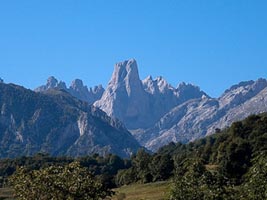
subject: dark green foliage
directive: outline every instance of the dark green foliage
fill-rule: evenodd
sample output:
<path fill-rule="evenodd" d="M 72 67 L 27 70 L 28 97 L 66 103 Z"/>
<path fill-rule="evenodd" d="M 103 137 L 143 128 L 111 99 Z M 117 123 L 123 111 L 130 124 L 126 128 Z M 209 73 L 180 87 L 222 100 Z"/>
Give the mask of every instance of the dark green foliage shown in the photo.
<path fill-rule="evenodd" d="M 126 160 L 114 155 L 110 155 L 103 157 L 96 154 L 90 156 L 73 159 L 64 157 L 54 158 L 44 154 L 38 154 L 33 157 L 23 157 L 19 159 L 6 159 L 0 161 L 0 175 L 4 183 L 6 177 L 14 173 L 16 166 L 26 166 L 27 169 L 34 170 L 42 169 L 52 166 L 60 166 L 64 167 L 75 160 L 92 172 L 102 184 L 104 188 L 107 188 L 135 183 L 145 183 L 166 180 L 173 178 L 173 186 L 171 191 L 170 198 L 175 200 L 184 199 L 231 200 L 235 199 L 246 200 L 265 200 L 267 195 L 267 159 L 267 114 L 251 116 L 241 122 L 237 122 L 227 129 L 223 130 L 216 134 L 188 144 L 173 143 L 160 149 L 157 153 L 151 155 L 142 148 L 130 160 Z"/>
<path fill-rule="evenodd" d="M 243 184 L 243 194 L 247 194 L 248 195 L 248 199 L 253 200 L 263 199 L 267 199 L 267 151 L 263 151 L 253 159 L 253 165 L 250 169 L 248 173 L 246 174 L 245 181 Z"/>
<path fill-rule="evenodd" d="M 123 170 L 118 173 L 116 177 L 116 181 L 117 185 L 126 185 L 137 182 L 142 183 L 146 183 L 160 181 L 168 180 L 173 174 L 174 163 L 173 162 L 172 156 L 166 153 L 160 154 L 162 153 L 152 155 L 147 152 L 143 149 L 140 149 L 131 159 L 132 165 L 129 169 Z"/>
<path fill-rule="evenodd" d="M 104 187 L 88 170 L 87 168 L 81 167 L 78 162 L 74 162 L 64 166 L 53 166 L 39 170 L 29 171 L 25 168 L 21 168 L 17 169 L 16 173 L 10 177 L 10 182 L 14 189 L 15 193 L 15 197 L 19 200 L 32 200 L 39 199 L 48 200 L 52 199 L 57 200 L 96 200 L 103 199 L 108 196 L 109 196 L 113 193 Z"/>
<path fill-rule="evenodd" d="M 133 169 L 134 167 L 135 173 L 136 171 L 137 180 L 142 183 L 146 183 L 151 182 L 153 178 L 151 174 L 151 172 L 149 168 L 149 163 L 150 165 L 152 156 L 143 149 L 140 149 L 137 153 L 132 159 Z"/>
<path fill-rule="evenodd" d="M 80 162 L 81 166 L 85 167 L 95 175 L 97 176 L 106 187 L 110 188 L 115 186 L 115 176 L 118 172 L 120 170 L 124 169 L 129 168 L 128 160 L 124 160 L 117 156 L 111 154 L 105 157 L 102 157 L 96 154 L 92 156 L 88 156 L 74 159 L 66 157 L 52 157 L 47 154 L 43 154 L 39 153 L 32 157 L 24 157 L 13 159 L 6 159 L 0 160 L 0 177 L 2 177 L 0 181 L 1 187 L 6 182 L 7 178 L 15 172 L 17 167 L 23 167 L 29 170 L 29 171 L 43 169 L 52 166 L 64 166 L 70 163 L 75 161 Z"/>
<path fill-rule="evenodd" d="M 193 164 L 196 160 L 200 161 L 205 167 L 203 181 L 209 176 L 211 184 L 208 181 L 202 184 L 215 195 L 221 196 L 225 195 L 224 199 L 229 198 L 233 198 L 240 193 L 235 189 L 241 187 L 245 181 L 244 177 L 251 169 L 255 165 L 252 161 L 257 154 L 267 150 L 267 114 L 262 114 L 257 116 L 253 115 L 242 121 L 233 123 L 228 129 L 217 131 L 217 134 L 186 144 L 177 143 L 177 144 L 172 143 L 160 149 L 156 154 L 152 155 L 148 154 L 145 150 L 141 150 L 131 159 L 132 163 L 132 167 L 128 169 L 119 172 L 116 177 L 116 181 L 117 185 L 122 185 L 137 182 L 143 183 L 166 180 L 172 177 L 175 168 L 175 177 L 179 176 L 180 184 L 178 180 L 176 184 L 187 185 L 183 181 L 187 178 L 192 181 L 191 185 L 194 185 L 200 177 L 193 175 L 189 172 Z M 235 195 L 230 195 L 231 191 L 234 191 Z M 188 191 L 190 195 L 193 192 Z M 207 194 L 201 194 L 207 197 Z M 193 187 L 198 187 L 198 184 Z M 187 175 L 183 177 L 186 173 Z"/>
<path fill-rule="evenodd" d="M 172 200 L 185 200 L 183 199 L 192 200 L 200 200 L 204 199 L 213 200 L 235 200 L 237 196 L 238 192 L 234 190 L 234 189 L 227 178 L 218 173 L 213 173 L 207 170 L 204 164 L 203 160 L 197 159 L 187 159 L 177 170 L 176 174 L 174 178 L 174 182 L 169 199 Z"/>
<path fill-rule="evenodd" d="M 219 199 L 240 199 L 247 200 L 256 199 L 263 200 L 267 199 L 267 159 L 267 114 L 262 114 L 257 116 L 253 115 L 242 121 L 234 123 L 229 129 L 224 130 L 217 134 L 186 145 L 178 144 L 175 149 L 172 144 L 161 149 L 161 152 L 167 151 L 174 156 L 176 173 L 175 172 L 174 186 L 171 193 L 171 199 Z M 197 170 L 201 168 L 203 170 Z"/>
<path fill-rule="evenodd" d="M 171 176 L 173 171 L 174 165 L 173 161 L 170 155 L 166 154 L 161 155 L 159 154 L 155 154 L 153 157 L 149 166 L 150 171 L 153 178 L 153 181 L 162 181 L 166 180 Z"/>
<path fill-rule="evenodd" d="M 124 170 L 120 170 L 116 176 L 116 177 L 115 181 L 117 186 L 128 185 L 132 183 L 137 182 L 137 178 L 135 169 L 133 168 L 129 168 L 131 169 Z"/>

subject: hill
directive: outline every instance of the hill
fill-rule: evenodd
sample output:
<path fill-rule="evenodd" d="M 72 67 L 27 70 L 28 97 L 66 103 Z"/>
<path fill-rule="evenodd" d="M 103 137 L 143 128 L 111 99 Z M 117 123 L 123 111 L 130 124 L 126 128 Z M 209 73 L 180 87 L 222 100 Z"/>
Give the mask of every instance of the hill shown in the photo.
<path fill-rule="evenodd" d="M 97 108 L 75 98 L 63 90 L 48 90 L 43 93 L 37 93 L 19 86 L 12 84 L 8 84 L 0 83 L 0 107 L 1 111 L 0 116 L 0 157 L 10 157 L 27 156 L 42 152 L 48 153 L 54 156 L 64 155 L 73 156 L 79 156 L 97 153 L 102 155 L 106 155 L 112 153 L 119 155 L 123 157 L 127 157 L 136 152 L 140 145 L 120 122 L 107 116 L 104 112 Z"/>

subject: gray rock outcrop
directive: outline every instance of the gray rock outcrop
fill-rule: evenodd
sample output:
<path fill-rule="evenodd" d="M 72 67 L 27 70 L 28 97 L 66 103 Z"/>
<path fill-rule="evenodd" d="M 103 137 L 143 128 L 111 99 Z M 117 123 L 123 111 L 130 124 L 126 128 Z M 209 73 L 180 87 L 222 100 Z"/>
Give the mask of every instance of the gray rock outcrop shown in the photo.
<path fill-rule="evenodd" d="M 104 111 L 110 116 L 115 117 L 121 120 L 125 124 L 127 128 L 131 129 L 135 129 L 141 127 L 148 127 L 149 123 L 149 113 L 147 112 L 149 107 L 149 99 L 147 94 L 144 89 L 138 73 L 137 65 L 136 60 L 132 59 L 127 61 L 121 62 L 116 64 L 113 74 L 109 83 L 101 99 L 95 102 L 94 105 Z"/>
<path fill-rule="evenodd" d="M 135 136 L 140 143 L 149 149 L 154 151 L 161 147 L 171 142 L 184 142 L 184 143 L 215 133 L 215 129 L 222 129 L 231 125 L 234 121 L 241 120 L 252 114 L 256 114 L 264 112 L 267 112 L 267 81 L 264 79 L 260 79 L 256 81 L 243 82 L 228 89 L 220 98 L 216 99 L 205 96 L 201 98 L 187 101 L 184 103 L 175 107 L 157 122 L 153 127 L 142 132 L 135 133 Z"/>
<path fill-rule="evenodd" d="M 130 129 L 145 129 L 150 127 L 169 111 L 174 107 L 190 99 L 199 98 L 206 94 L 197 87 L 190 84 L 181 84 L 178 88 L 174 88 L 161 77 L 156 78 L 155 80 L 150 76 L 142 81 L 140 80 L 136 61 L 133 59 L 127 61 L 116 63 L 112 77 L 105 92 L 100 100 L 93 104 L 104 111 L 110 116 L 118 118 Z"/>
<path fill-rule="evenodd" d="M 48 78 L 47 81 L 46 85 L 41 86 L 35 89 L 36 92 L 42 92 L 46 91 L 50 89 L 62 89 L 68 92 L 75 97 L 79 99 L 87 102 L 91 104 L 95 102 L 97 100 L 99 100 L 104 92 L 104 87 L 103 89 L 102 85 L 96 86 L 93 88 L 89 88 L 83 84 L 83 81 L 79 79 L 75 79 L 71 84 L 69 88 L 68 89 L 65 83 L 65 82 L 60 81 L 60 83 L 56 78 L 52 76 Z"/>

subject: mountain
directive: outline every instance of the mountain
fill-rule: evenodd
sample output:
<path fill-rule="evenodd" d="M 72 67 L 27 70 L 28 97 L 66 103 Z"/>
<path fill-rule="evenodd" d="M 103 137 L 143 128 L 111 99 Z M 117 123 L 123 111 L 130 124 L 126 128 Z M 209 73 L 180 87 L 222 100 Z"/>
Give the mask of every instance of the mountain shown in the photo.
<path fill-rule="evenodd" d="M 175 107 L 158 121 L 154 126 L 142 132 L 136 133 L 135 136 L 140 143 L 151 150 L 156 150 L 162 146 L 167 144 L 173 141 L 176 142 L 180 141 L 186 143 L 211 134 L 230 125 L 235 121 L 243 119 L 252 114 L 262 113 L 267 111 L 267 80 L 263 79 L 260 79 L 256 81 L 241 82 L 240 84 L 232 86 L 230 89 L 226 90 L 220 98 L 216 99 L 205 96 L 201 98 L 188 101 Z"/>
<path fill-rule="evenodd" d="M 132 129 L 149 126 L 149 114 L 147 111 L 149 107 L 149 101 L 148 96 L 143 88 L 142 82 L 140 80 L 136 61 L 134 59 L 122 62 L 116 64 L 113 74 L 109 83 L 101 99 L 93 104 L 98 107 L 104 111 L 110 116 L 115 117 L 121 120 L 125 124 L 127 128 Z"/>
<path fill-rule="evenodd" d="M 154 151 L 170 142 L 182 142 L 186 143 L 213 133 L 228 126 L 235 121 L 243 119 L 250 115 L 267 111 L 267 106 L 265 96 L 267 88 L 267 81 L 264 79 L 253 81 L 242 82 L 227 89 L 220 98 L 212 98 L 195 85 L 183 83 L 179 84 L 177 88 L 170 85 L 164 78 L 160 77 L 154 79 L 150 76 L 141 81 L 139 77 L 136 60 L 132 59 L 118 63 L 115 65 L 113 74 L 106 90 L 101 99 L 95 102 L 94 105 L 100 108 L 110 116 L 115 117 L 122 121 L 140 143 L 147 148 Z"/>
<path fill-rule="evenodd" d="M 235 121 L 243 119 L 252 114 L 256 114 L 267 111 L 267 102 L 266 98 L 267 88 L 267 80 L 263 79 L 242 82 L 229 88 L 218 98 L 212 98 L 193 84 L 181 83 L 176 87 L 171 86 L 163 77 L 153 78 L 149 76 L 143 80 L 140 79 L 136 60 L 132 59 L 115 64 L 114 71 L 106 89 L 99 87 L 89 90 L 83 84 L 81 80 L 75 80 L 68 89 L 64 83 L 50 78 L 45 86 L 38 88 L 37 91 L 45 91 L 50 88 L 60 88 L 65 90 L 74 96 L 90 103 L 107 113 L 110 117 L 119 119 L 131 132 L 140 144 L 153 151 L 170 142 L 181 142 L 186 143 L 211 134 L 228 126 Z"/>
<path fill-rule="evenodd" d="M 115 64 L 114 71 L 110 81 L 101 99 L 95 102 L 94 105 L 100 108 L 110 116 L 115 117 L 122 121 L 126 126 L 128 128 L 132 130 L 139 129 L 146 129 L 150 127 L 175 106 L 180 104 L 190 99 L 199 98 L 207 95 L 194 85 L 184 83 L 175 88 L 170 85 L 161 77 L 156 78 L 155 80 L 150 76 L 142 81 L 140 79 L 137 66 L 137 62 L 133 59 Z"/>
<path fill-rule="evenodd" d="M 79 79 L 75 79 L 71 84 L 69 88 L 68 89 L 65 83 L 65 82 L 60 81 L 60 83 L 56 78 L 52 76 L 48 78 L 47 81 L 46 85 L 41 86 L 35 89 L 36 92 L 42 92 L 46 91 L 50 89 L 61 89 L 65 90 L 75 97 L 79 99 L 87 102 L 90 104 L 94 103 L 95 101 L 99 100 L 104 92 L 104 87 L 103 89 L 102 85 L 96 86 L 93 88 L 89 88 L 89 90 L 87 86 L 84 86 L 83 81 Z"/>
<path fill-rule="evenodd" d="M 41 93 L 32 91 L 16 85 L 0 83 L 0 149 L 0 157 L 15 157 L 25 155 L 31 155 L 40 152 L 46 152 L 52 155 L 58 155 L 79 156 L 97 153 L 102 155 L 112 153 L 119 155 L 123 157 L 127 157 L 136 152 L 140 145 L 118 120 L 108 117 L 104 112 L 99 109 L 73 97 L 64 90 L 60 90 L 48 89 Z M 60 84 L 52 78 L 46 86 L 52 88 Z"/>

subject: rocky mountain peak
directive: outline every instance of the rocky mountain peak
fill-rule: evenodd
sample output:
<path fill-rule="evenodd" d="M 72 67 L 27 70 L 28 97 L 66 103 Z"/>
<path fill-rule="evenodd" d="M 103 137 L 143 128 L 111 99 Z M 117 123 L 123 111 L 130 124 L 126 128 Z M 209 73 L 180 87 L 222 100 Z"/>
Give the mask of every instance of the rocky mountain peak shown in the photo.
<path fill-rule="evenodd" d="M 153 79 L 151 75 L 150 75 L 143 80 L 142 81 L 143 85 L 148 85 L 152 83 L 153 81 Z"/>
<path fill-rule="evenodd" d="M 136 60 L 132 59 L 115 64 L 114 71 L 110 81 L 108 85 L 109 90 L 114 91 L 120 91 L 120 93 L 125 93 L 126 91 L 128 97 L 136 97 L 140 96 L 140 94 L 144 92 L 143 89 L 141 81 L 139 77 L 138 69 Z"/>
<path fill-rule="evenodd" d="M 141 86 L 140 81 L 137 65 L 136 60 L 132 59 L 131 59 L 115 64 L 115 66 L 114 71 L 110 83 L 109 81 L 109 86 L 119 87 L 123 85 L 127 86 L 126 87 L 126 90 L 129 96 L 130 94 L 131 96 L 132 90 L 139 88 Z"/>
<path fill-rule="evenodd" d="M 89 92 L 96 94 L 99 93 L 103 93 L 105 90 L 101 84 L 97 86 L 93 86 L 95 87 L 89 89 Z"/>
<path fill-rule="evenodd" d="M 58 88 L 62 89 L 67 90 L 67 87 L 65 82 L 61 81 L 59 81 L 59 83 L 57 85 Z"/>
<path fill-rule="evenodd" d="M 161 76 L 159 76 L 156 80 L 158 87 L 160 92 L 163 92 L 167 90 L 165 89 L 175 89 Z"/>
<path fill-rule="evenodd" d="M 3 83 L 4 82 L 3 79 L 0 78 L 0 83 Z"/>
<path fill-rule="evenodd" d="M 48 87 L 46 88 L 53 88 L 57 87 L 58 81 L 54 76 L 50 76 L 47 80 L 46 86 Z"/>
<path fill-rule="evenodd" d="M 182 82 L 177 86 L 177 90 L 183 90 L 192 89 L 196 89 L 200 91 L 200 88 L 197 86 L 193 84 L 189 83 Z"/>
<path fill-rule="evenodd" d="M 151 94 L 156 94 L 154 93 L 158 92 L 157 84 L 156 83 L 153 79 L 152 76 L 149 76 L 143 80 L 142 83 L 145 90 L 147 92 Z"/>
<path fill-rule="evenodd" d="M 140 80 L 136 61 L 132 59 L 125 61 L 115 64 L 114 71 L 108 86 L 101 99 L 93 104 L 104 111 L 109 115 L 116 117 L 124 122 L 128 128 L 136 128 L 140 126 L 140 122 L 144 124 L 144 118 L 148 114 L 144 112 L 148 106 L 149 102 L 148 97 L 143 87 L 141 80 Z"/>
<path fill-rule="evenodd" d="M 198 98 L 202 98 L 202 96 L 208 96 L 205 92 L 201 91 L 199 87 L 190 83 L 187 83 L 183 82 L 178 85 L 176 90 L 176 94 L 179 98 L 184 99 L 185 96 L 186 98 L 186 100 Z"/>
<path fill-rule="evenodd" d="M 221 108 L 222 107 L 236 106 L 241 104 L 246 101 L 246 100 L 251 98 L 259 93 L 265 88 L 267 87 L 267 80 L 261 78 L 255 81 L 250 81 L 240 82 L 240 83 L 233 86 L 226 90 L 223 95 L 219 98 Z"/>
<path fill-rule="evenodd" d="M 88 87 L 84 85 L 82 80 L 78 79 L 73 80 L 69 88 L 66 86 L 65 82 L 61 81 L 57 82 L 59 81 L 54 77 L 52 76 L 48 78 L 47 81 L 46 85 L 41 86 L 35 89 L 36 92 L 43 92 L 50 89 L 62 89 L 68 92 L 73 96 L 79 99 L 87 102 L 91 104 L 100 99 L 103 93 L 104 93 L 104 88 L 101 86 L 103 85 L 95 86 L 93 89 L 91 88 L 88 89 Z"/>
<path fill-rule="evenodd" d="M 151 75 L 142 81 L 140 80 L 136 61 L 132 59 L 115 64 L 114 72 L 106 90 L 101 99 L 93 104 L 103 110 L 109 115 L 117 118 L 124 122 L 127 128 L 132 129 L 137 129 L 150 127 L 153 124 L 174 107 L 188 100 L 202 97 L 206 93 L 200 91 L 199 87 L 188 84 L 182 84 L 178 90 L 170 85 L 161 75 L 154 80 Z"/>
<path fill-rule="evenodd" d="M 54 76 L 50 76 L 47 80 L 46 84 L 39 87 L 34 90 L 37 92 L 41 92 L 51 89 L 59 88 L 60 89 L 66 89 L 66 85 L 65 83 L 60 81 L 59 83 L 58 81 Z"/>
<path fill-rule="evenodd" d="M 161 76 L 157 77 L 154 81 L 152 77 L 153 76 L 148 76 L 147 78 L 142 81 L 144 89 L 149 93 L 155 95 L 153 94 L 161 93 L 165 93 L 169 90 L 176 90 Z"/>
<path fill-rule="evenodd" d="M 83 87 L 84 85 L 83 86 L 83 81 L 79 79 L 74 79 L 76 80 L 73 80 L 70 87 L 77 88 Z"/>
<path fill-rule="evenodd" d="M 261 89 L 265 88 L 267 85 L 267 80 L 262 78 L 259 78 L 259 79 L 255 81 L 255 87 L 257 87 Z"/>
<path fill-rule="evenodd" d="M 145 79 L 144 80 L 144 81 L 148 80 L 146 81 L 152 81 L 153 79 L 151 75 L 150 75 Z"/>

